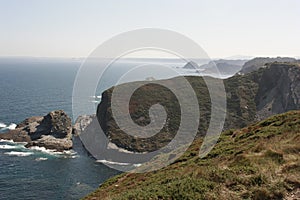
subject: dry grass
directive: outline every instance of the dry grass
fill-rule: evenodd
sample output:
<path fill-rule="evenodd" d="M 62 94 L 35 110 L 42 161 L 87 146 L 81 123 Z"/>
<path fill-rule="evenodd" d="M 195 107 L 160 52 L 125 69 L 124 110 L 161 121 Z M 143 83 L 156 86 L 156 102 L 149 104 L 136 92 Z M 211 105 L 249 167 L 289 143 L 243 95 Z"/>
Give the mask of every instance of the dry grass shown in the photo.
<path fill-rule="evenodd" d="M 158 171 L 141 174 L 133 174 L 125 173 L 108 180 L 95 192 L 86 197 L 86 199 L 200 199 L 280 199 L 287 198 L 299 190 L 300 186 L 300 111 L 294 111 L 284 114 L 274 116 L 261 122 L 236 131 L 231 130 L 224 132 L 215 147 L 206 158 L 201 159 L 197 156 L 202 140 L 201 138 L 197 139 L 185 154 L 173 164 Z"/>

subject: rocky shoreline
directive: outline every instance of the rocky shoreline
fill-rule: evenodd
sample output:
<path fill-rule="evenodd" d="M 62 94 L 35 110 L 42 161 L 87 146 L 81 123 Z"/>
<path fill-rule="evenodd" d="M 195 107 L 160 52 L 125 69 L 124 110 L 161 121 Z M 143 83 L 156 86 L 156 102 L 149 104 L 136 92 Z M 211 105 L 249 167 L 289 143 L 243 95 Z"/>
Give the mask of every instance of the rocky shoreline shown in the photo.
<path fill-rule="evenodd" d="M 0 134 L 0 139 L 8 140 L 12 140 L 15 142 L 26 142 L 25 148 L 26 147 L 28 148 L 34 146 L 43 147 L 47 149 L 52 149 L 58 151 L 70 150 L 73 146 L 72 137 L 72 130 L 73 130 L 71 118 L 62 110 L 57 110 L 51 112 L 44 116 L 40 116 L 32 117 L 25 119 L 24 121 L 17 125 L 16 129 L 8 131 L 7 133 Z"/>

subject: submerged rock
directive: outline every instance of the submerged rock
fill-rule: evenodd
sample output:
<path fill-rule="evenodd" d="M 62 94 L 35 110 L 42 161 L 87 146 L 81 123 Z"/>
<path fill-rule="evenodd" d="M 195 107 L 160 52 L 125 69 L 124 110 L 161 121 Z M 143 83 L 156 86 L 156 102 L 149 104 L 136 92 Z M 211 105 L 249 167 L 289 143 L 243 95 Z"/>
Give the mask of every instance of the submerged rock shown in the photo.
<path fill-rule="evenodd" d="M 27 142 L 26 147 L 36 146 L 43 147 L 50 149 L 54 149 L 58 151 L 68 150 L 72 148 L 72 123 L 70 118 L 65 112 L 61 110 L 56 110 L 58 111 L 53 111 L 49 113 L 45 116 L 32 117 L 25 119 L 22 123 L 18 124 L 15 130 L 12 130 L 6 133 L 0 134 L 0 139 L 7 139 L 12 140 L 15 142 Z"/>

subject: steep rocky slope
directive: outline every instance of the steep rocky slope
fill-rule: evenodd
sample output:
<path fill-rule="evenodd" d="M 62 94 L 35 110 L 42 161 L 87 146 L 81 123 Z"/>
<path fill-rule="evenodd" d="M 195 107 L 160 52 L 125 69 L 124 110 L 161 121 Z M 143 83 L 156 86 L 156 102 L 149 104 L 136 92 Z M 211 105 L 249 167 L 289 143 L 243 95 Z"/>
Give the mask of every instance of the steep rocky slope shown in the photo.
<path fill-rule="evenodd" d="M 262 119 L 273 114 L 280 113 L 290 110 L 295 109 L 300 109 L 300 67 L 295 64 L 283 63 L 274 63 L 268 65 L 269 69 L 265 71 L 262 75 L 261 80 L 259 83 L 259 89 L 255 99 L 257 107 L 257 115 L 259 119 Z"/>
<path fill-rule="evenodd" d="M 298 61 L 294 58 L 286 57 L 278 57 L 274 58 L 266 57 L 258 57 L 256 58 L 255 58 L 246 62 L 243 66 L 240 72 L 243 73 L 249 73 L 257 70 L 266 66 L 266 64 L 270 63 L 279 62 L 296 62 Z"/>
<path fill-rule="evenodd" d="M 300 109 L 300 66 L 296 63 L 272 63 L 263 68 L 245 75 L 237 75 L 231 78 L 224 80 L 227 96 L 227 113 L 224 130 L 232 128 L 241 128 L 255 121 L 263 119 L 274 114 L 277 114 L 296 109 Z M 159 103 L 164 106 L 168 115 L 165 126 L 159 133 L 149 138 L 136 138 L 125 133 L 120 129 L 114 120 L 111 109 L 111 96 L 113 88 L 106 91 L 102 94 L 102 100 L 98 107 L 97 117 L 104 131 L 113 143 L 122 148 L 132 151 L 142 152 L 145 151 L 153 151 L 164 146 L 173 138 L 177 131 L 180 123 L 180 107 L 176 98 L 170 90 L 155 83 L 170 82 L 177 79 L 176 78 L 169 80 L 165 80 L 153 82 L 142 87 L 135 91 L 130 100 L 130 111 L 131 117 L 135 123 L 141 126 L 144 126 L 150 123 L 149 108 L 154 104 Z M 205 134 L 209 123 L 210 117 L 211 104 L 208 90 L 204 81 L 201 77 L 186 77 L 194 89 L 198 99 L 201 116 L 198 131 L 200 136 Z M 116 86 L 126 91 L 131 83 Z"/>
<path fill-rule="evenodd" d="M 191 147 L 186 151 L 184 155 L 174 163 L 169 166 L 157 171 L 140 174 L 125 173 L 110 179 L 100 186 L 98 190 L 86 197 L 86 199 L 96 200 L 115 199 L 258 199 L 300 199 L 300 150 L 299 146 L 300 140 L 300 111 L 292 111 L 287 113 L 273 116 L 265 120 L 239 130 L 230 130 L 223 132 L 217 144 L 207 157 L 200 159 L 198 155 L 202 141 L 201 137 L 195 140 Z"/>

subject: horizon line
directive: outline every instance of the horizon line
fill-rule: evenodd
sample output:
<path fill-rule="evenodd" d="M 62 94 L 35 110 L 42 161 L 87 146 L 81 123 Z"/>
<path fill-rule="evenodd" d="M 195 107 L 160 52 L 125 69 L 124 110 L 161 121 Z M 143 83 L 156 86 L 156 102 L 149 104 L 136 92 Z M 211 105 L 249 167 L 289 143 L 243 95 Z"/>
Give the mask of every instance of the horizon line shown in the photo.
<path fill-rule="evenodd" d="M 237 55 L 233 55 L 235 56 L 222 57 L 194 58 L 188 58 L 186 59 L 211 60 L 223 60 L 221 59 L 228 60 L 250 60 L 254 58 L 276 58 L 280 57 L 283 58 L 288 57 L 298 59 L 300 59 L 300 56 L 282 55 L 275 55 L 277 56 L 271 55 L 261 55 L 251 56 Z M 82 57 L 72 57 L 67 56 L 63 57 L 53 56 L 17 56 L 13 55 L 3 56 L 0 55 L 0 59 L 10 59 L 8 58 L 25 59 L 71 59 L 76 60 L 87 59 L 88 57 L 80 56 Z M 156 59 L 175 60 L 179 60 L 182 58 L 174 57 L 126 57 L 121 59 Z M 110 58 L 104 58 L 94 57 L 90 57 L 92 59 L 112 59 Z"/>

